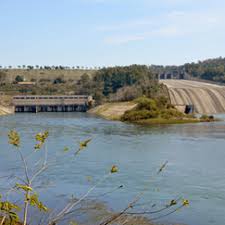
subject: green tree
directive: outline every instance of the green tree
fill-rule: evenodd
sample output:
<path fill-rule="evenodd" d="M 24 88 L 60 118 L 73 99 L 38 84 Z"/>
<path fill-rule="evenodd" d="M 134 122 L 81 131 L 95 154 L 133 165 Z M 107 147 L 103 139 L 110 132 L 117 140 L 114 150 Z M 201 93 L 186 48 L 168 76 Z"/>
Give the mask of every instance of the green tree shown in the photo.
<path fill-rule="evenodd" d="M 23 82 L 24 80 L 24 78 L 22 76 L 18 75 L 17 75 L 15 79 L 15 80 L 18 84 L 18 82 Z"/>

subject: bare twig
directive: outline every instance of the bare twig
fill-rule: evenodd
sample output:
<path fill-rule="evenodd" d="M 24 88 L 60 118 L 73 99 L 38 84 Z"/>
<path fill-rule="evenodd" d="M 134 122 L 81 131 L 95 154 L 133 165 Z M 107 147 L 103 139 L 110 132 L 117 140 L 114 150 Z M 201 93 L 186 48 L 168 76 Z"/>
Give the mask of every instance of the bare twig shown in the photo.
<path fill-rule="evenodd" d="M 71 210 L 87 197 L 96 187 L 108 178 L 111 174 L 112 173 L 109 173 L 106 175 L 98 182 L 92 187 L 78 200 L 74 202 L 70 203 L 69 203 L 65 206 L 63 210 L 56 215 L 53 220 L 48 223 L 50 224 L 54 224 L 66 215 L 70 213 Z"/>

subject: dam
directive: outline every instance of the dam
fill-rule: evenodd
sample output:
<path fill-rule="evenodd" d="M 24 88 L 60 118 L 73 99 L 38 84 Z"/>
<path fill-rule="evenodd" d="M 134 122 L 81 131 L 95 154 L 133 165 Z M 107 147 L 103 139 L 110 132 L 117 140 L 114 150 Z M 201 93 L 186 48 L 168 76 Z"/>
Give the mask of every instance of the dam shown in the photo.
<path fill-rule="evenodd" d="M 91 105 L 93 101 L 92 96 L 82 95 L 21 95 L 19 96 L 14 96 L 12 102 L 14 107 L 14 111 L 17 113 L 22 112 L 32 112 L 36 113 L 41 112 L 86 112 Z"/>
<path fill-rule="evenodd" d="M 166 79 L 159 82 L 166 85 L 171 104 L 173 105 L 181 111 L 185 112 L 188 108 L 188 107 L 196 113 L 205 114 L 214 114 L 225 113 L 225 86 L 202 82 L 189 80 Z"/>

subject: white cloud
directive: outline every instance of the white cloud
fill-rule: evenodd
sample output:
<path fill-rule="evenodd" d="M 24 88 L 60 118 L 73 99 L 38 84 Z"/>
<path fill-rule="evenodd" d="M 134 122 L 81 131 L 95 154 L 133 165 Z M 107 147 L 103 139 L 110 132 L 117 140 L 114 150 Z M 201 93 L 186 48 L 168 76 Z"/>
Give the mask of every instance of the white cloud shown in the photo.
<path fill-rule="evenodd" d="M 100 31 L 112 31 L 131 30 L 137 28 L 143 27 L 144 26 L 153 25 L 154 23 L 155 22 L 151 20 L 153 19 L 144 18 L 146 19 L 132 20 L 134 21 L 122 22 L 118 24 L 108 25 L 106 25 L 97 27 L 97 30 Z"/>
<path fill-rule="evenodd" d="M 191 37 L 200 34 L 210 34 L 213 32 L 223 32 L 220 27 L 225 26 L 225 16 L 223 10 L 209 11 L 210 10 L 201 12 L 197 11 L 172 11 L 166 14 L 157 16 L 151 18 L 139 19 L 135 21 L 121 23 L 116 25 L 103 26 L 98 30 L 108 34 L 104 41 L 111 44 L 121 44 L 133 41 L 139 41 L 147 39 L 154 37 L 161 38 L 175 38 L 185 36 L 189 36 Z"/>
<path fill-rule="evenodd" d="M 146 37 L 146 35 L 136 34 L 138 35 L 129 35 L 119 36 L 115 36 L 109 37 L 105 39 L 105 42 L 111 44 L 122 44 L 127 43 L 133 41 L 137 41 L 144 40 Z"/>

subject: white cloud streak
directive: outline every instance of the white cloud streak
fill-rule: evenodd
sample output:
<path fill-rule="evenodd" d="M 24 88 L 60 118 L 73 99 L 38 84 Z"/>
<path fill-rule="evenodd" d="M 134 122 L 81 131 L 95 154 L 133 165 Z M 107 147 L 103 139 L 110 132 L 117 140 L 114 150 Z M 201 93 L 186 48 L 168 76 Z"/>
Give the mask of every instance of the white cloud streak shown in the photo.
<path fill-rule="evenodd" d="M 133 41 L 140 41 L 151 38 L 176 38 L 186 36 L 194 36 L 200 34 L 206 34 L 212 32 L 217 32 L 222 29 L 220 28 L 225 26 L 225 16 L 222 10 L 218 10 L 214 11 L 195 12 L 191 11 L 173 11 L 164 15 L 160 15 L 152 18 L 138 19 L 139 20 L 119 24 L 99 27 L 97 29 L 107 34 L 104 40 L 105 43 L 112 44 L 122 44 L 127 43 Z"/>

